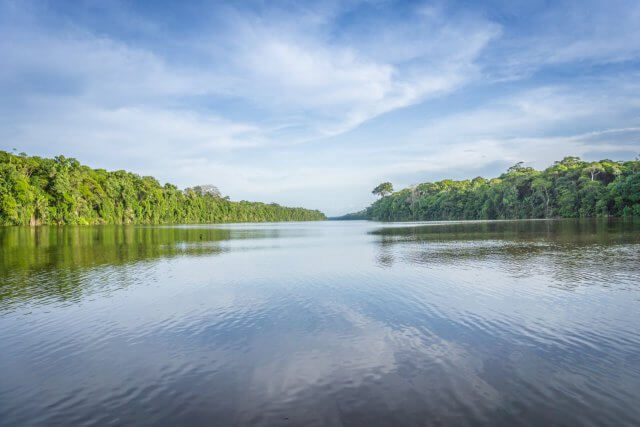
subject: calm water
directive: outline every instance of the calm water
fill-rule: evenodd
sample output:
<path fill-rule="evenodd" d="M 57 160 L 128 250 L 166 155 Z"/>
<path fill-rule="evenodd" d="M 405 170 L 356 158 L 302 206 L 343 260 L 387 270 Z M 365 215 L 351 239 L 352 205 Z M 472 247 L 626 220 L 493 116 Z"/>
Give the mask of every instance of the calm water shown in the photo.
<path fill-rule="evenodd" d="M 638 425 L 640 413 L 640 224 L 627 222 L 525 221 L 484 223 L 390 224 L 343 222 L 162 227 L 116 227 L 0 228 L 0 425 L 154 424 L 159 425 L 550 425 Z"/>

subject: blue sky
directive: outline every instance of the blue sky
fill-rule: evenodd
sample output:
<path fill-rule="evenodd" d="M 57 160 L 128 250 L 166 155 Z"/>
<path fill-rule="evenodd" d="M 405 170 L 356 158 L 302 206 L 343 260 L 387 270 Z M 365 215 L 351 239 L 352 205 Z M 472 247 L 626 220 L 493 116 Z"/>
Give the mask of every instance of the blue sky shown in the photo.
<path fill-rule="evenodd" d="M 359 210 L 375 199 L 369 192 L 379 182 L 390 180 L 396 188 L 437 179 L 496 176 L 518 160 L 540 169 L 569 154 L 588 159 L 631 159 L 640 153 L 640 1 L 511 1 L 399 2 L 385 1 L 285 2 L 54 1 L 0 0 L 0 148 L 42 156 L 63 154 L 94 167 L 129 170 L 183 187 L 211 183 L 235 200 L 246 199 L 317 208 L 330 215 Z"/>

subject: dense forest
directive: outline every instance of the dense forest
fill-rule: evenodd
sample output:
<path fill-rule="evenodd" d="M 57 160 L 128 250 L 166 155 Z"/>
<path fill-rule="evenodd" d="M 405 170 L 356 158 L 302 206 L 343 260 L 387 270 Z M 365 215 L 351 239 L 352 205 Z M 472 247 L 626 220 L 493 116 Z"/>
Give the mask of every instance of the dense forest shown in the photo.
<path fill-rule="evenodd" d="M 243 201 L 235 202 L 221 197 L 213 186 L 202 186 L 181 190 L 171 184 L 160 185 L 153 177 L 141 176 L 125 171 L 110 172 L 102 169 L 93 169 L 80 164 L 76 159 L 59 156 L 53 159 L 30 157 L 25 154 L 15 155 L 0 150 L 0 225 L 76 224 L 137 224 L 284 221 L 323 220 L 326 216 L 317 210 L 284 207 L 277 204 L 267 204 Z"/>
<path fill-rule="evenodd" d="M 390 183 L 382 183 L 372 192 L 382 197 L 364 211 L 347 215 L 344 219 L 368 219 L 384 221 L 482 219 L 501 219 L 614 216 L 621 217 L 640 216 L 640 160 L 622 162 L 607 160 L 587 162 L 575 157 L 566 157 L 541 172 L 518 163 L 497 178 L 489 179 L 478 177 L 471 180 L 456 181 L 448 179 L 433 183 L 429 182 L 394 192 Z"/>

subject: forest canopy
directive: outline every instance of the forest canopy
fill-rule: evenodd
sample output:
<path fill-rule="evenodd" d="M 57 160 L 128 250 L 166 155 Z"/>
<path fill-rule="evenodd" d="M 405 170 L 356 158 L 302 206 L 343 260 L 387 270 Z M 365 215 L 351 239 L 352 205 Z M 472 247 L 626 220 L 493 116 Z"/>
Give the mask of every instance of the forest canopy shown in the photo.
<path fill-rule="evenodd" d="M 284 207 L 274 203 L 270 204 L 243 201 L 235 202 L 221 197 L 216 186 L 206 185 L 181 190 L 171 184 L 162 185 L 153 177 L 139 175 L 121 170 L 112 172 L 101 169 L 93 169 L 80 164 L 76 159 L 58 156 L 53 159 L 27 156 L 24 152 L 17 156 L 0 150 L 0 225 L 79 224 L 138 224 L 247 222 L 325 220 L 325 215 L 318 210 Z"/>
<path fill-rule="evenodd" d="M 577 157 L 567 157 L 542 171 L 523 166 L 522 162 L 513 166 L 497 178 L 489 179 L 479 177 L 469 180 L 447 180 L 423 183 L 383 196 L 364 211 L 350 215 L 350 219 L 359 218 L 386 221 L 433 220 L 555 218 L 612 216 L 621 217 L 640 216 L 640 159 L 622 162 L 609 160 L 586 162 Z"/>

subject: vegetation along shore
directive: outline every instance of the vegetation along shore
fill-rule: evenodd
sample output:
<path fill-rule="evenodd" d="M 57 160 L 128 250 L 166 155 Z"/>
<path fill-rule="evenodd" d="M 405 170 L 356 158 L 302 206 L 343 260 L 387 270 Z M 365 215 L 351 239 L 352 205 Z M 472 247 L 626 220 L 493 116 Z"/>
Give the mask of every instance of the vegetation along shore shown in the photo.
<path fill-rule="evenodd" d="M 566 157 L 541 172 L 519 162 L 497 178 L 487 179 L 480 177 L 469 180 L 445 180 L 420 184 L 394 192 L 391 183 L 382 183 L 372 191 L 381 198 L 363 211 L 345 215 L 336 219 L 366 219 L 384 221 L 432 220 L 558 218 L 611 216 L 620 217 L 640 216 L 640 159 L 625 162 L 606 160 L 587 162 L 575 157 Z"/>
<path fill-rule="evenodd" d="M 243 201 L 237 202 L 222 197 L 214 186 L 199 186 L 182 190 L 171 184 L 161 185 L 155 178 L 122 171 L 111 172 L 82 165 L 75 159 L 59 156 L 52 159 L 11 154 L 0 150 L 0 225 L 80 224 L 138 224 L 205 223 L 287 221 L 325 220 L 325 215 L 319 211 L 300 208 L 285 207 L 274 203 L 270 204 Z"/>

